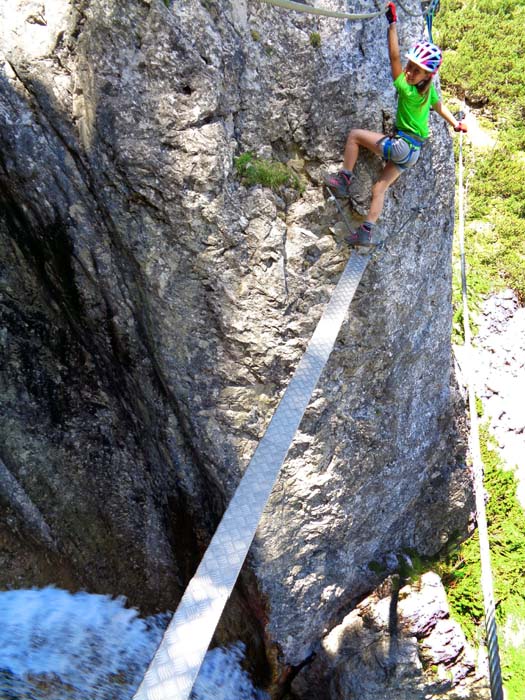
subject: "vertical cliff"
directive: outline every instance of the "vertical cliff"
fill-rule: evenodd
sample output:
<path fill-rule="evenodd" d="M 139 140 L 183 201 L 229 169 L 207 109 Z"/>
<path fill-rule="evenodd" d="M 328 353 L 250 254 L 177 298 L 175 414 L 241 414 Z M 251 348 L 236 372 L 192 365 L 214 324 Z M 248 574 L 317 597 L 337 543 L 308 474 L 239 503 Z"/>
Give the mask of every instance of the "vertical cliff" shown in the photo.
<path fill-rule="evenodd" d="M 393 125 L 395 102 L 388 63 L 385 19 L 345 22 L 280 11 L 256 0 L 177 0 L 169 10 L 161 0 L 20 0 L 0 8 L 0 221 L 1 473 L 0 506 L 7 516 L 0 530 L 3 585 L 57 584 L 123 594 L 145 611 L 174 607 L 245 467 L 312 332 L 350 252 L 320 185 L 322 173 L 339 165 L 346 134 L 352 126 L 387 132 Z M 267 651 L 274 642 L 283 664 L 301 665 L 327 631 L 397 563 L 397 554 L 409 550 L 431 555 L 467 524 L 471 507 L 469 478 L 461 463 L 450 378 L 450 291 L 454 177 L 451 141 L 444 122 L 432 116 L 432 138 L 415 170 L 403 175 L 388 194 L 379 232 L 387 244 L 368 267 L 352 309 L 275 489 L 219 638 L 265 640 Z M 292 165 L 303 181 L 303 191 L 243 185 L 234 171 L 234 157 L 248 151 Z M 363 214 L 381 160 L 363 152 L 356 170 L 355 215 Z M 399 31 L 403 50 L 424 32 L 418 2 L 406 0 L 411 14 L 400 11 Z M 372 9 L 364 0 L 351 9 Z"/>

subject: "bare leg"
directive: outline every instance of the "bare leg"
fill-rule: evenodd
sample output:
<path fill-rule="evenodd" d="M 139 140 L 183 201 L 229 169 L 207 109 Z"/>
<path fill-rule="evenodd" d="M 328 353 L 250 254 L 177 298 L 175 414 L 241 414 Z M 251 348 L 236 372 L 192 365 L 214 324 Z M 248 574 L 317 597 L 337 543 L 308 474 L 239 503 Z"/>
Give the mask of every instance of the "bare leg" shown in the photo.
<path fill-rule="evenodd" d="M 384 137 L 384 134 L 361 129 L 353 129 L 349 134 L 347 140 L 344 155 L 344 168 L 352 172 L 358 157 L 359 146 L 362 146 L 382 157 L 382 148 L 376 144 Z"/>
<path fill-rule="evenodd" d="M 402 172 L 393 162 L 387 162 L 379 179 L 372 188 L 372 199 L 369 212 L 366 220 L 371 223 L 375 223 L 379 217 L 383 209 L 385 193 L 389 186 L 392 185 Z"/>

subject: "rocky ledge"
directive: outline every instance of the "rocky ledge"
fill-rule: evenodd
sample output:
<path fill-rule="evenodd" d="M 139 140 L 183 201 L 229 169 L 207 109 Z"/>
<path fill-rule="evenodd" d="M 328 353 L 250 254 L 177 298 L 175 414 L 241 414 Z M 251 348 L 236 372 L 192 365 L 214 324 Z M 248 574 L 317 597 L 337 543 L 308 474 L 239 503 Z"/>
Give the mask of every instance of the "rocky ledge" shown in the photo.
<path fill-rule="evenodd" d="M 300 698 L 325 698 L 329 700 L 376 700 L 389 697 L 398 700 L 430 700 L 436 698 L 452 700 L 490 700 L 490 690 L 487 683 L 488 670 L 485 658 L 477 659 L 458 623 L 450 617 L 445 591 L 438 575 L 429 571 L 415 582 L 401 586 L 399 577 L 390 577 L 370 596 L 365 599 L 337 626 L 325 637 L 315 658 L 294 680 L 292 686 Z"/>

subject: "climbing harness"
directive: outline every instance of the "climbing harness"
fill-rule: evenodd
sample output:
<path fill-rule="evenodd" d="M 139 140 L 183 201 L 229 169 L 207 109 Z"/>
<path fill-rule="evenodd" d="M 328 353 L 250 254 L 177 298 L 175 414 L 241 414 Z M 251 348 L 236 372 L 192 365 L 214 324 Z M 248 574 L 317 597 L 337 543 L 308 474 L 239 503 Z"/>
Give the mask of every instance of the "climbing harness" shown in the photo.
<path fill-rule="evenodd" d="M 480 447 L 474 380 L 472 373 L 473 361 L 469 360 L 472 351 L 467 294 L 467 285 L 464 238 L 463 156 L 463 132 L 461 132 L 459 151 L 459 191 L 458 202 L 459 216 L 458 229 L 460 249 L 462 289 L 463 321 L 466 353 L 468 360 L 465 367 L 468 387 L 468 399 L 470 418 L 470 448 L 474 477 L 474 484 L 481 565 L 481 585 L 483 594 L 485 615 L 485 625 L 489 663 L 491 700 L 504 700 L 497 632 L 492 574 L 485 504 L 485 492 L 483 482 L 483 466 Z M 465 117 L 458 115 L 460 121 Z"/>
<path fill-rule="evenodd" d="M 330 355 L 352 299 L 370 258 L 370 248 L 368 254 L 352 254 L 289 384 L 231 500 L 194 576 L 191 580 L 142 682 L 134 696 L 134 700 L 187 700 L 225 605 L 232 591 L 270 494 L 310 399 Z"/>
<path fill-rule="evenodd" d="M 385 136 L 377 142 L 381 146 L 383 159 L 387 161 L 391 161 L 403 170 L 414 166 L 419 158 L 421 150 L 425 142 L 425 140 L 397 129 L 393 136 Z"/>
<path fill-rule="evenodd" d="M 426 139 L 421 138 L 414 134 L 409 134 L 408 132 L 398 129 L 395 135 L 400 137 L 415 149 L 421 149 L 424 144 L 426 143 Z"/>
<path fill-rule="evenodd" d="M 383 9 L 370 13 L 355 14 L 339 12 L 321 8 L 314 7 L 290 0 L 261 0 L 262 2 L 286 9 L 304 13 L 331 17 L 339 19 L 358 20 L 372 19 L 385 14 L 385 10 Z"/>

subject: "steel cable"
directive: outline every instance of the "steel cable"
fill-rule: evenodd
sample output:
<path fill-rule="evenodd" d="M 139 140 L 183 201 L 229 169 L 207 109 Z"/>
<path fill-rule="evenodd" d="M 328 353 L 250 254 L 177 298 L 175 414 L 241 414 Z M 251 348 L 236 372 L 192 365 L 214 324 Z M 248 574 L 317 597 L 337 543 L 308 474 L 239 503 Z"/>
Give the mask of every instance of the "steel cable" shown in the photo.
<path fill-rule="evenodd" d="M 315 7 L 290 0 L 261 0 L 262 2 L 289 10 L 310 14 L 318 15 L 354 21 L 372 19 L 385 14 L 385 9 L 370 13 L 346 13 Z"/>

